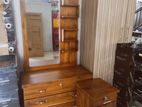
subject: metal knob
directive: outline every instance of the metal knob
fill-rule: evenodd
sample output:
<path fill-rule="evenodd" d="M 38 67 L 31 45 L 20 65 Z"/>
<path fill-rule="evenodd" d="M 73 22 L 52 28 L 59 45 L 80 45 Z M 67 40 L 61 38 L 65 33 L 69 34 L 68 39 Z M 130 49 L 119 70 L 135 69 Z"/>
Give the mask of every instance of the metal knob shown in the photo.
<path fill-rule="evenodd" d="M 61 83 L 59 84 L 60 88 L 63 88 L 63 84 Z"/>
<path fill-rule="evenodd" d="M 104 98 L 104 101 L 108 101 L 108 97 L 106 95 Z"/>
<path fill-rule="evenodd" d="M 40 90 L 39 93 L 45 93 L 47 91 L 45 90 Z"/>

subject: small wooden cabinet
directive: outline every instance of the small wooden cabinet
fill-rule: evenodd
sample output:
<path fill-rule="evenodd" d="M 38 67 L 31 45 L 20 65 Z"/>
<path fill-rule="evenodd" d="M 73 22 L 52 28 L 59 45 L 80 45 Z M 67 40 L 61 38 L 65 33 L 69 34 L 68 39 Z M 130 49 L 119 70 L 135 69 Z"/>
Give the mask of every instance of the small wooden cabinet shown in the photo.
<path fill-rule="evenodd" d="M 95 80 L 90 80 L 84 81 L 77 83 L 77 107 L 116 107 L 117 94 L 119 91 L 115 88 L 111 86 L 111 85 L 100 79 L 93 79 Z"/>

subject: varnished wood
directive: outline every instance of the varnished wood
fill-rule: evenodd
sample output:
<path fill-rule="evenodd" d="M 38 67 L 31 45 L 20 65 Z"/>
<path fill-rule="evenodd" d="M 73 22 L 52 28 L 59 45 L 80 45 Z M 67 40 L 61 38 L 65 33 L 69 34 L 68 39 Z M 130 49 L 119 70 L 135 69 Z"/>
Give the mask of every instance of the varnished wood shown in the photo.
<path fill-rule="evenodd" d="M 69 105 L 67 106 L 71 107 L 71 105 L 75 104 L 75 100 L 74 96 L 75 98 L 75 93 L 73 92 L 66 92 L 68 93 L 59 94 L 51 96 L 39 98 L 28 100 L 25 101 L 25 107 L 61 107 L 62 104 L 62 107 L 68 107 L 64 105 Z"/>
<path fill-rule="evenodd" d="M 116 107 L 116 104 L 117 94 L 119 91 L 119 90 L 111 86 L 111 85 L 100 79 L 93 79 L 95 80 L 90 80 L 82 81 L 78 83 L 77 84 L 77 107 Z"/>
<path fill-rule="evenodd" d="M 61 0 L 62 2 L 61 1 L 62 5 L 63 6 L 74 6 L 79 5 L 79 0 Z"/>
<path fill-rule="evenodd" d="M 60 12 L 61 16 L 62 19 L 62 16 L 67 17 L 74 17 L 78 18 L 79 14 L 79 12 L 77 11 L 79 11 L 78 7 L 74 8 L 75 7 L 69 7 L 65 6 L 67 7 L 61 7 L 61 14 Z"/>
<path fill-rule="evenodd" d="M 36 98 L 50 96 L 48 95 L 53 95 L 61 93 L 70 92 L 68 91 L 73 91 L 75 90 L 75 86 L 76 80 L 75 75 L 74 77 L 70 77 L 63 79 L 59 79 L 55 81 L 54 80 L 48 81 L 45 83 L 34 85 L 31 86 L 33 87 L 29 86 L 31 87 L 27 87 L 25 88 L 24 86 L 24 98 L 25 100 L 30 99 Z"/>
<path fill-rule="evenodd" d="M 40 103 L 46 103 L 44 104 L 39 106 L 40 107 L 44 107 L 50 104 L 51 107 L 71 107 L 75 106 L 75 96 L 76 84 L 78 81 L 82 81 L 90 79 L 93 79 L 93 74 L 91 73 L 87 70 L 80 66 L 76 67 L 69 67 L 57 69 L 42 70 L 33 72 L 26 72 L 23 76 L 22 81 L 22 85 L 25 103 L 25 107 L 38 107 L 39 104 Z M 70 94 L 73 92 L 75 94 Z M 69 95 L 68 92 L 71 92 Z M 36 103 L 37 101 L 38 103 L 38 104 Z M 47 99 L 47 103 L 46 101 Z M 64 96 L 66 97 L 63 97 Z"/>
<path fill-rule="evenodd" d="M 35 84 L 39 84 L 51 81 L 55 81 L 65 78 L 76 76 L 79 82 L 80 81 L 86 79 L 88 79 L 93 78 L 92 73 L 91 73 L 87 70 L 80 66 L 76 66 L 78 67 L 68 67 L 60 68 L 45 70 L 41 70 L 33 72 L 27 72 L 23 75 L 22 80 L 22 85 L 23 87 L 30 86 Z"/>
<path fill-rule="evenodd" d="M 42 66 L 31 67 L 29 68 L 29 72 L 35 72 L 40 70 L 44 70 L 57 69 L 69 67 L 75 67 L 77 65 L 75 64 L 56 64 L 52 65 L 48 65 Z"/>
<path fill-rule="evenodd" d="M 62 32 L 60 33 L 61 37 L 59 38 L 61 38 L 60 45 L 61 49 L 60 54 L 60 58 L 61 64 L 73 64 L 77 65 L 77 59 L 78 43 L 77 37 L 78 31 L 78 25 L 79 9 L 79 0 L 62 0 L 61 5 L 61 12 L 60 16 L 61 18 L 60 27 Z"/>

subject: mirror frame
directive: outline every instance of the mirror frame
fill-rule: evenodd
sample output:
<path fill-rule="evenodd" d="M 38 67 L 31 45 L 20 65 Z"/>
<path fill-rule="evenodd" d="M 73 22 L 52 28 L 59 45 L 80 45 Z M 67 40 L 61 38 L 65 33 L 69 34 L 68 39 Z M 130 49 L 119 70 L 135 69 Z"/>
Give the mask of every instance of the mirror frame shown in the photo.
<path fill-rule="evenodd" d="M 65 64 L 61 64 L 61 60 L 59 64 L 55 64 L 40 66 L 30 67 L 29 62 L 29 58 L 28 43 L 27 30 L 27 26 L 26 22 L 27 22 L 26 18 L 25 5 L 25 0 L 20 0 L 21 15 L 21 19 L 22 27 L 23 31 L 22 29 L 23 39 L 23 46 L 24 56 L 23 61 L 24 59 L 23 63 L 24 61 L 24 70 L 27 71 L 32 71 L 43 70 L 56 68 L 60 68 L 69 67 L 75 66 L 77 65 Z M 60 45 L 60 40 L 59 43 Z"/>

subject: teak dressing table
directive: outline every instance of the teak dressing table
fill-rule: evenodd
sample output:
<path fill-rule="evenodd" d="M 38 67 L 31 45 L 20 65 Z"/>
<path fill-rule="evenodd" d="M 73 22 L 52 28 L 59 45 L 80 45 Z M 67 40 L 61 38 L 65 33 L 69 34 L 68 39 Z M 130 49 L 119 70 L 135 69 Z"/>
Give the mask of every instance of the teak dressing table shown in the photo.
<path fill-rule="evenodd" d="M 47 40 L 44 45 L 44 36 L 45 31 L 43 27 L 42 27 L 44 20 L 41 18 L 45 16 L 38 13 L 34 13 L 31 7 L 35 3 L 34 7 L 39 3 L 37 2 L 30 2 L 30 0 L 20 0 L 21 2 L 22 21 L 23 27 L 24 57 L 24 64 L 25 71 L 22 77 L 22 86 L 24 103 L 24 107 L 76 107 L 77 92 L 76 94 L 77 86 L 78 82 L 89 80 L 93 80 L 93 74 L 81 66 L 77 66 L 77 60 L 78 42 L 77 38 L 78 30 L 79 5 L 79 0 L 55 0 L 53 3 L 48 1 L 39 5 L 43 5 L 42 8 L 47 3 L 54 7 L 52 11 L 52 20 L 53 28 L 52 26 L 53 34 L 53 41 L 56 43 L 52 43 L 53 47 L 57 46 L 50 53 L 55 57 L 49 58 L 48 52 L 43 49 L 46 47 Z M 46 61 L 46 55 L 48 56 Z M 112 106 L 106 106 L 109 107 L 114 107 Z M 85 106 L 81 105 L 83 107 L 87 107 Z M 44 32 L 41 32 L 42 29 Z M 117 93 L 117 90 L 114 91 Z M 30 11 L 28 10 L 30 7 Z M 38 66 L 34 66 L 38 64 Z M 87 106 L 90 107 L 92 106 Z"/>

